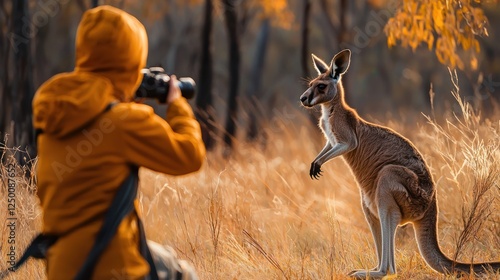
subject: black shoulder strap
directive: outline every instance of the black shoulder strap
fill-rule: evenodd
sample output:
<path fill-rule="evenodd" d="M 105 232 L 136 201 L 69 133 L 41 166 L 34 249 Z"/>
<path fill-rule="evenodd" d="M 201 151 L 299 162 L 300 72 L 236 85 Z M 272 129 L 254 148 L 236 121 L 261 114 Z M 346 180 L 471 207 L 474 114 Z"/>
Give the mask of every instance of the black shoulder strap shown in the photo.
<path fill-rule="evenodd" d="M 96 238 L 94 245 L 89 254 L 84 264 L 75 278 L 77 280 L 82 280 L 91 279 L 92 274 L 102 252 L 106 249 L 124 218 L 134 211 L 134 202 L 137 193 L 138 179 L 138 168 L 133 167 L 129 176 L 125 181 L 117 192 L 108 211 L 105 216 L 104 222 Z M 143 246 L 146 242 L 146 240 L 142 225 L 139 218 L 139 226 L 141 241 L 141 249 L 143 257 L 147 260 L 150 266 L 150 279 L 157 280 L 158 278 L 155 266 L 148 247 Z"/>
<path fill-rule="evenodd" d="M 30 244 L 25 250 L 18 262 L 7 270 L 0 272 L 0 279 L 6 277 L 9 272 L 14 272 L 20 267 L 31 257 L 38 259 L 42 259 L 46 257 L 47 250 L 57 241 L 58 237 L 54 235 L 38 234 L 33 240 Z"/>
<path fill-rule="evenodd" d="M 147 237 L 146 239 L 144 228 L 141 219 L 138 219 L 138 227 L 140 235 L 140 245 L 141 255 L 145 258 L 148 263 L 150 267 L 149 278 L 145 278 L 148 280 L 159 280 L 158 273 L 153 257 L 149 248 L 147 244 Z"/>
<path fill-rule="evenodd" d="M 98 261 L 100 256 L 114 236 L 120 224 L 125 217 L 133 211 L 134 207 L 134 201 L 137 191 L 138 173 L 137 168 L 133 168 L 129 176 L 118 190 L 106 214 L 101 228 L 97 235 L 95 242 L 83 265 L 80 270 L 75 279 L 91 279 L 94 268 Z"/>

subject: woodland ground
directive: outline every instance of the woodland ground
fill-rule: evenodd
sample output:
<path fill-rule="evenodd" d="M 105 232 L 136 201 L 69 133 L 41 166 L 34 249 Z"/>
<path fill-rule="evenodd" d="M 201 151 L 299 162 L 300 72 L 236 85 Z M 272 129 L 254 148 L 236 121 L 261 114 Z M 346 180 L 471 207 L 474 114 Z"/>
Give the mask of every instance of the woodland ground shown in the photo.
<path fill-rule="evenodd" d="M 318 181 L 310 179 L 308 174 L 310 163 L 322 147 L 324 141 L 318 130 L 302 112 L 298 111 L 277 117 L 263 126 L 267 136 L 264 149 L 262 142 L 254 143 L 238 142 L 230 159 L 224 159 L 219 151 L 210 152 L 202 170 L 195 174 L 181 177 L 173 177 L 141 169 L 140 201 L 148 238 L 174 247 L 180 257 L 193 263 L 202 279 L 345 279 L 350 270 L 376 267 L 376 256 L 371 234 L 362 213 L 358 188 L 350 171 L 342 159 L 334 159 L 323 166 L 324 176 Z M 411 123 L 398 116 L 372 121 L 395 129 L 413 142 L 426 160 L 436 183 L 439 208 L 438 238 L 442 249 L 451 259 L 459 249 L 458 259 L 464 261 L 500 261 L 500 255 L 500 120 L 500 111 L 486 118 L 474 112 L 458 98 L 456 105 L 457 112 L 435 112 L 441 122 L 416 113 Z M 396 262 L 399 279 L 455 279 L 440 275 L 429 268 L 419 254 L 411 224 L 398 229 L 396 240 Z M 17 256 L 40 228 L 40 213 L 34 192 L 35 186 L 23 177 L 16 177 L 17 221 L 16 233 Z M 2 182 L 0 206 L 1 236 L 1 269 L 6 267 L 8 245 L 6 165 L 2 169 Z M 31 261 L 14 275 L 6 279 L 44 279 L 44 267 L 42 261 Z M 484 279 L 500 279 L 500 274 L 488 274 Z M 464 222 L 473 221 L 466 230 L 469 234 L 463 235 Z"/>

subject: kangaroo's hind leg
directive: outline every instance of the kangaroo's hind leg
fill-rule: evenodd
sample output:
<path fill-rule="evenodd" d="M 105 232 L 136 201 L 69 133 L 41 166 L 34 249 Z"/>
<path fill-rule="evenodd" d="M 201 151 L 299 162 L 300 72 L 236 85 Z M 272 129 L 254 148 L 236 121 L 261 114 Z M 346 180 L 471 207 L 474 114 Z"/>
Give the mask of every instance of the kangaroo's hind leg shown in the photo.
<path fill-rule="evenodd" d="M 365 204 L 363 201 L 363 211 L 367 221 L 370 227 L 371 232 L 374 239 L 376 249 L 377 253 L 377 260 L 378 264 L 376 270 L 380 269 L 380 264 L 382 256 L 382 231 L 380 221 L 375 215 L 371 213 L 369 209 Z"/>
<path fill-rule="evenodd" d="M 382 234 L 380 221 L 377 216 L 376 216 L 372 213 L 371 212 L 368 206 L 367 207 L 364 201 L 362 203 L 362 208 L 366 219 L 370 227 L 370 228 L 374 241 L 377 254 L 377 267 L 376 267 L 370 271 L 376 271 L 380 269 L 380 264 L 382 256 Z M 354 270 L 356 271 L 352 271 L 349 275 L 353 275 L 357 272 L 362 270 Z"/>
<path fill-rule="evenodd" d="M 379 257 L 379 264 L 375 270 L 359 270 L 349 275 L 359 279 L 374 278 L 382 278 L 384 279 L 394 277 L 397 275 L 394 256 L 395 251 L 394 238 L 397 227 L 401 221 L 402 215 L 395 200 L 390 193 L 383 192 L 381 194 L 385 196 L 379 204 L 378 213 L 380 222 L 381 234 L 381 251 Z"/>
<path fill-rule="evenodd" d="M 377 182 L 376 196 L 372 198 L 375 200 L 377 209 L 370 211 L 370 214 L 376 213 L 380 222 L 381 236 L 381 253 L 379 256 L 379 264 L 376 270 L 361 271 L 357 271 L 351 274 L 351 276 L 362 279 L 371 278 L 390 278 L 396 276 L 395 253 L 395 244 L 394 240 L 396 229 L 404 220 L 415 218 L 420 211 L 416 211 L 414 203 L 419 200 L 414 195 L 415 191 L 411 188 L 416 188 L 416 175 L 406 168 L 398 166 L 387 166 L 380 171 Z"/>

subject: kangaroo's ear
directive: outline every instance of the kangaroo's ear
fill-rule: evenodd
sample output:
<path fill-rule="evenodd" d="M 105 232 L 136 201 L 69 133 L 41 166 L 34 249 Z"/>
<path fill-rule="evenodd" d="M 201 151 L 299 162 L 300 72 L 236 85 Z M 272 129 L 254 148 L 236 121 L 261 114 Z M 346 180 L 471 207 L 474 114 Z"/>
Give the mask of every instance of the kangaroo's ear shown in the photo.
<path fill-rule="evenodd" d="M 312 58 L 314 66 L 314 67 L 318 73 L 318 75 L 320 75 L 328 71 L 329 68 L 327 64 L 322 60 L 316 56 L 317 55 L 312 54 Z"/>
<path fill-rule="evenodd" d="M 344 49 L 335 55 L 331 62 L 330 67 L 330 74 L 332 78 L 338 77 L 339 76 L 345 73 L 349 67 L 350 63 L 351 51 L 348 49 Z"/>

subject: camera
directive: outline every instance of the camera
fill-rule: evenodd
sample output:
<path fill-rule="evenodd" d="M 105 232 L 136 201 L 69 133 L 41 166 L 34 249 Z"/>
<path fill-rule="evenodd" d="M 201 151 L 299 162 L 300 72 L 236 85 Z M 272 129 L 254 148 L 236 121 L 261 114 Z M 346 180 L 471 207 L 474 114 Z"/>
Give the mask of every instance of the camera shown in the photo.
<path fill-rule="evenodd" d="M 165 103 L 168 95 L 169 90 L 170 78 L 165 72 L 163 68 L 159 67 L 151 67 L 140 70 L 143 75 L 143 78 L 141 83 L 135 94 L 135 98 L 154 98 L 158 99 L 159 103 Z M 189 77 L 182 77 L 178 79 L 178 85 L 181 91 L 182 96 L 187 99 L 193 98 L 195 94 L 195 89 L 196 85 L 193 79 Z"/>

